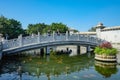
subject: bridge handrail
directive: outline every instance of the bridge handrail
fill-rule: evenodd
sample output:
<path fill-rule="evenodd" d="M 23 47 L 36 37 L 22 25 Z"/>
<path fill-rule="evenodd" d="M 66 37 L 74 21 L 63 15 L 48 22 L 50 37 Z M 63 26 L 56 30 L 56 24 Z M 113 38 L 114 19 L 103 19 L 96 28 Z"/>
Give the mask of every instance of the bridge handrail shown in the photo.
<path fill-rule="evenodd" d="M 64 41 L 81 41 L 90 42 L 92 44 L 93 43 L 98 44 L 102 42 L 102 40 L 95 37 L 87 36 L 89 35 L 85 35 L 81 34 L 83 35 L 79 34 L 69 34 L 66 32 L 67 33 L 59 34 L 54 33 L 50 35 L 46 34 L 48 35 L 40 35 L 38 32 L 38 35 L 34 35 L 30 36 L 22 37 L 22 35 L 18 36 L 18 38 L 9 40 L 6 40 L 2 42 L 3 44 L 3 49 L 8 49 L 18 47 L 20 47 L 33 44 L 47 43 L 51 42 Z"/>

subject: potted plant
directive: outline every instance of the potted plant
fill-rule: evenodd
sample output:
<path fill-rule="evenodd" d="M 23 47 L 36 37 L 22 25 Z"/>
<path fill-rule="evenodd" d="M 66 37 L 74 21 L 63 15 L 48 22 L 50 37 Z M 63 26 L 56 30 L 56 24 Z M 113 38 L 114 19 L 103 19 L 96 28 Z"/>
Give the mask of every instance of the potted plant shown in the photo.
<path fill-rule="evenodd" d="M 94 51 L 95 55 L 95 59 L 97 60 L 106 61 L 116 61 L 116 59 L 117 49 L 113 48 L 110 42 L 104 42 L 102 43 L 98 46 L 96 47 Z"/>

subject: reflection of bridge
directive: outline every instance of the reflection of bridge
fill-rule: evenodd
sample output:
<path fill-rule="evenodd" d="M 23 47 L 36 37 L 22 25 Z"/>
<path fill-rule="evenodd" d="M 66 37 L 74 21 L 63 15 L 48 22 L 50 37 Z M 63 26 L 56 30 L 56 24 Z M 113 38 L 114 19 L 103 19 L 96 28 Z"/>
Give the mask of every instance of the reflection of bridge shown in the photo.
<path fill-rule="evenodd" d="M 90 47 L 94 47 L 96 46 L 103 41 L 95 37 L 88 36 L 88 35 L 73 34 L 69 35 L 67 31 L 65 34 L 57 34 L 53 32 L 53 34 L 49 35 L 40 35 L 40 33 L 37 34 L 39 35 L 35 35 L 24 37 L 23 38 L 21 34 L 17 39 L 7 40 L 2 41 L 3 45 L 3 52 L 8 53 L 13 53 L 21 51 L 35 48 L 44 47 L 52 46 L 61 45 L 78 45 L 79 48 L 79 45 L 83 45 L 88 47 L 89 50 Z"/>

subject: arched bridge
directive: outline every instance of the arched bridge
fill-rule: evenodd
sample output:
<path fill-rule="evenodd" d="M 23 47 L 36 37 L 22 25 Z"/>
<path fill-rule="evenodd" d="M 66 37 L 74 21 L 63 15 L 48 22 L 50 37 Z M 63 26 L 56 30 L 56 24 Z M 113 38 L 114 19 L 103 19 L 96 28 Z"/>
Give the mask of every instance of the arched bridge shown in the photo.
<path fill-rule="evenodd" d="M 33 35 L 25 37 L 21 37 L 23 36 L 21 34 L 17 39 L 7 40 L 2 41 L 3 47 L 3 52 L 8 53 L 13 53 L 21 51 L 35 48 L 44 47 L 50 46 L 63 45 L 86 45 L 86 46 L 88 45 L 94 47 L 101 43 L 102 41 L 102 40 L 95 37 L 87 36 L 89 35 L 74 34 L 68 34 L 68 32 L 67 32 L 63 34 L 57 34 L 53 32 L 51 35 L 40 35 L 40 33 L 36 34 L 38 35 Z"/>

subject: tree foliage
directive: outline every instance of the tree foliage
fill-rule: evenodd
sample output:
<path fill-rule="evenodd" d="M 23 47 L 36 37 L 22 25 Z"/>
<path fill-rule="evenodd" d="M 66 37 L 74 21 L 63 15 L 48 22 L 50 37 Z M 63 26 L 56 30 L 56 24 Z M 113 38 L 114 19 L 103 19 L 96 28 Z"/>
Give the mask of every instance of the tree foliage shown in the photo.
<path fill-rule="evenodd" d="M 8 37 L 9 39 L 13 38 L 17 38 L 18 36 L 18 35 L 26 33 L 23 31 L 25 30 L 23 30 L 20 22 L 16 20 L 12 19 L 5 18 L 4 16 L 0 16 L 0 33 L 4 34 L 3 35 L 3 37 Z"/>
<path fill-rule="evenodd" d="M 96 27 L 92 27 L 87 31 L 91 32 L 95 32 L 96 31 Z"/>
<path fill-rule="evenodd" d="M 36 24 L 29 24 L 28 26 L 27 33 L 30 34 L 35 33 L 36 35 L 39 31 L 41 34 L 45 33 L 50 32 L 50 33 L 54 31 L 58 31 L 62 33 L 65 33 L 68 29 L 68 28 L 65 24 L 61 23 L 53 23 L 49 25 L 48 25 L 44 23 L 40 23 Z"/>
<path fill-rule="evenodd" d="M 68 26 L 62 23 L 52 23 L 48 25 L 48 24 L 43 23 L 29 24 L 27 27 L 27 29 L 23 29 L 22 26 L 22 24 L 20 23 L 21 22 L 14 19 L 9 19 L 3 16 L 0 16 L 0 33 L 3 34 L 3 37 L 7 37 L 8 39 L 17 38 L 21 33 L 23 36 L 27 35 L 31 35 L 32 33 L 37 34 L 39 32 L 42 34 L 50 32 L 51 34 L 53 31 L 57 32 L 64 33 L 69 30 Z M 77 30 L 74 31 L 77 32 Z"/>
<path fill-rule="evenodd" d="M 34 33 L 37 34 L 38 32 L 43 33 L 44 27 L 45 29 L 48 25 L 44 23 L 39 23 L 37 24 L 29 24 L 28 26 L 27 33 L 30 34 Z"/>

